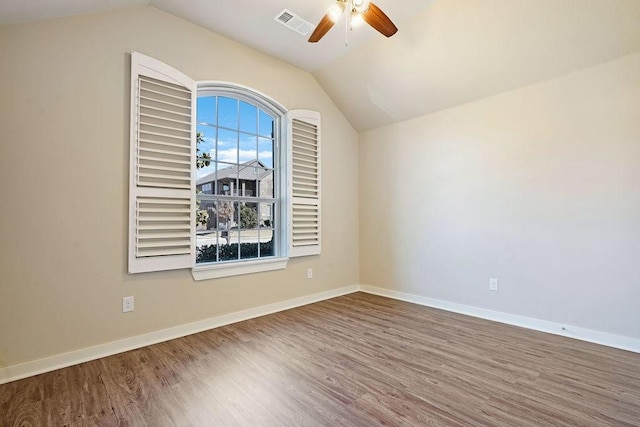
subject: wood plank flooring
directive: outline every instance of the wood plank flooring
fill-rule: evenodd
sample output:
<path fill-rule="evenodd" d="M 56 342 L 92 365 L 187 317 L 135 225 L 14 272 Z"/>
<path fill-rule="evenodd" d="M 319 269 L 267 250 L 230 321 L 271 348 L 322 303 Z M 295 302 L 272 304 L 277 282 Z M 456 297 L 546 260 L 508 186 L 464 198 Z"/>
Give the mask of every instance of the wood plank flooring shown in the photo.
<path fill-rule="evenodd" d="M 640 355 L 565 338 L 491 322 L 362 293 L 356 293 L 86 363 L 0 386 L 0 426 L 29 425 L 68 426 L 374 426 L 378 425 L 455 426 L 536 426 L 559 425 L 592 426 L 640 426 Z"/>

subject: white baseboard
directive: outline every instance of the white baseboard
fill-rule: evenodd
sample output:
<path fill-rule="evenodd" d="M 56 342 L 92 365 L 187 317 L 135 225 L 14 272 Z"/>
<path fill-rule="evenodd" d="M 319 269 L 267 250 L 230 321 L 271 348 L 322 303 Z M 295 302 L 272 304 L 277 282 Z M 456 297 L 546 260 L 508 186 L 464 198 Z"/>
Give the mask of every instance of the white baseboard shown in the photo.
<path fill-rule="evenodd" d="M 6 383 L 28 377 L 131 350 L 197 333 L 230 324 L 274 313 L 332 298 L 359 291 L 359 285 L 352 285 L 323 292 L 236 312 L 162 330 L 120 340 L 20 364 L 0 368 L 0 384 Z"/>
<path fill-rule="evenodd" d="M 412 294 L 360 284 L 360 291 L 386 297 L 453 312 L 534 330 L 568 337 L 615 348 L 640 353 L 640 339 L 583 328 L 517 315 L 434 299 Z"/>
<path fill-rule="evenodd" d="M 480 318 L 577 339 L 633 352 L 640 353 L 640 339 L 613 334 L 567 325 L 450 302 L 392 290 L 365 285 L 352 285 L 344 287 L 249 309 L 120 340 L 20 364 L 0 368 L 0 385 L 9 382 L 143 347 L 246 320 L 294 308 L 359 291 Z"/>

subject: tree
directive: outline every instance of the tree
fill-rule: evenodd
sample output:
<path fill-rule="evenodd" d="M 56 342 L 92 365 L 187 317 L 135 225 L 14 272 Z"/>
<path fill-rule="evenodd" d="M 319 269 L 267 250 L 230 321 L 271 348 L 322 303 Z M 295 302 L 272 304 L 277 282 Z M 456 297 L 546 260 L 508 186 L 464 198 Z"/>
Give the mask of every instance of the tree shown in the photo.
<path fill-rule="evenodd" d="M 196 132 L 196 143 L 197 141 L 196 149 L 197 169 L 200 169 L 209 166 L 211 162 L 211 157 L 210 153 L 200 153 L 199 144 L 204 142 L 204 137 L 203 132 Z"/>
<path fill-rule="evenodd" d="M 223 218 L 225 223 L 227 223 L 227 230 L 229 227 L 229 222 L 233 219 L 235 211 L 234 203 L 226 201 L 218 201 L 217 206 L 216 212 L 219 219 Z"/>
<path fill-rule="evenodd" d="M 208 225 L 209 215 L 208 211 L 203 209 L 199 209 L 200 205 L 200 201 L 198 200 L 197 200 L 196 223 L 199 225 Z"/>
<path fill-rule="evenodd" d="M 196 132 L 196 163 L 197 169 L 200 169 L 209 166 L 211 162 L 211 158 L 210 153 L 204 153 L 200 154 L 199 144 L 204 142 L 204 137 L 202 132 Z M 200 209 L 200 202 L 201 201 L 197 200 L 196 222 L 198 225 L 202 225 L 206 226 L 209 218 L 209 214 L 206 210 Z"/>
<path fill-rule="evenodd" d="M 251 229 L 256 228 L 258 224 L 258 220 L 257 213 L 254 209 L 250 207 L 245 204 L 243 204 L 240 209 L 240 221 L 242 229 Z"/>

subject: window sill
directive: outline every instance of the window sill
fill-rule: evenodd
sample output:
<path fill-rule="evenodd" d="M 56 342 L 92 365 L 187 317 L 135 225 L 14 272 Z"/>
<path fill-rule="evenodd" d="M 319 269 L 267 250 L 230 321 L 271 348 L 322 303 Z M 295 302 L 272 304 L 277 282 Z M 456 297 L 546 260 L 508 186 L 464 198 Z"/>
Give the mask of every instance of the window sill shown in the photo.
<path fill-rule="evenodd" d="M 208 265 L 192 267 L 192 275 L 195 281 L 220 278 L 261 272 L 278 270 L 286 268 L 289 258 L 272 258 L 268 259 L 253 261 L 246 261 L 235 263 L 230 263 L 215 265 Z"/>

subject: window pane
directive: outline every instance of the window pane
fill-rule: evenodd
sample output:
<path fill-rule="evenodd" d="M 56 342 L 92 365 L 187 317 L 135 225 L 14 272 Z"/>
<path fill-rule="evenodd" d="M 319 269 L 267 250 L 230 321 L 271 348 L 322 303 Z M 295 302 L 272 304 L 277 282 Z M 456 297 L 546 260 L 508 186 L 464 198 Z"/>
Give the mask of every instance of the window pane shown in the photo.
<path fill-rule="evenodd" d="M 257 117 L 258 111 L 257 107 L 241 101 L 240 104 L 240 130 L 247 133 L 256 134 L 257 132 Z"/>
<path fill-rule="evenodd" d="M 196 205 L 197 205 L 196 218 L 197 225 L 196 232 L 196 263 L 217 262 L 217 246 L 219 239 L 219 234 L 217 230 L 217 219 L 215 205 L 215 201 L 200 200 L 198 199 Z"/>
<path fill-rule="evenodd" d="M 267 198 L 274 198 L 274 175 L 273 170 L 264 168 L 256 168 L 258 175 L 258 197 Z"/>
<path fill-rule="evenodd" d="M 275 255 L 274 245 L 273 230 L 260 230 L 260 258 L 266 257 L 273 256 Z"/>
<path fill-rule="evenodd" d="M 254 161 L 258 160 L 257 141 L 257 136 L 253 135 L 240 134 L 240 162 L 242 163 Z"/>
<path fill-rule="evenodd" d="M 273 148 L 274 144 L 272 139 L 269 139 L 260 137 L 258 141 L 258 158 L 261 163 L 265 166 L 269 168 L 273 168 Z"/>
<path fill-rule="evenodd" d="M 254 162 L 244 163 L 239 166 L 239 175 L 240 179 L 239 184 L 240 185 L 239 189 L 241 190 L 240 195 L 247 197 L 256 197 L 258 193 L 257 179 L 259 175 L 259 170 L 262 168 L 257 167 L 255 161 Z"/>
<path fill-rule="evenodd" d="M 240 254 L 241 259 L 245 259 L 258 258 L 258 242 L 257 240 L 258 230 L 251 230 L 247 231 L 241 231 L 241 256 Z"/>
<path fill-rule="evenodd" d="M 275 136 L 273 134 L 274 126 L 274 119 L 266 113 L 260 109 L 259 116 L 259 135 L 264 136 L 271 138 Z"/>
<path fill-rule="evenodd" d="M 238 166 L 234 165 L 220 164 L 220 168 L 217 174 L 217 194 L 226 195 L 238 195 L 238 184 L 237 180 L 238 170 Z"/>
<path fill-rule="evenodd" d="M 234 224 L 234 219 L 236 211 L 235 207 L 234 202 L 231 202 L 218 200 L 217 204 L 216 202 L 218 217 L 218 227 L 224 230 L 229 230 Z"/>
<path fill-rule="evenodd" d="M 238 144 L 239 132 L 222 129 L 218 129 L 218 149 L 217 153 L 218 161 L 232 163 L 238 163 Z"/>
<path fill-rule="evenodd" d="M 198 170 L 196 176 L 196 182 L 197 194 L 199 190 L 204 194 L 225 194 L 222 192 L 223 188 L 222 183 L 226 182 L 224 178 L 225 176 L 233 174 L 237 167 L 235 164 L 228 164 L 211 161 L 209 166 Z M 231 168 L 232 170 L 223 171 L 216 174 L 216 169 L 220 170 Z M 211 191 L 209 192 L 209 187 Z"/>
<path fill-rule="evenodd" d="M 271 203 L 259 203 L 259 217 L 260 227 L 263 229 L 270 229 L 274 227 L 273 219 L 274 205 Z M 265 241 L 262 238 L 263 236 L 261 235 L 261 241 Z"/>
<path fill-rule="evenodd" d="M 257 227 L 258 223 L 258 216 L 257 212 L 258 208 L 258 203 L 245 203 L 240 208 L 240 231 L 241 259 L 254 258 L 258 258 L 258 240 L 260 231 Z"/>
<path fill-rule="evenodd" d="M 238 202 L 218 201 L 217 205 L 218 207 L 217 213 L 218 213 L 220 236 L 219 243 L 219 261 L 226 261 L 238 259 L 238 235 L 237 222 Z"/>
<path fill-rule="evenodd" d="M 223 97 L 219 97 L 218 102 L 218 125 L 222 127 L 233 129 L 238 129 L 238 100 L 230 98 Z"/>
<path fill-rule="evenodd" d="M 275 256 L 275 231 L 274 222 L 275 218 L 274 214 L 275 210 L 275 203 L 260 203 L 259 207 L 260 227 L 259 232 L 260 248 L 260 258 L 264 257 Z"/>
<path fill-rule="evenodd" d="M 214 194 L 215 178 L 215 162 L 210 162 L 209 166 L 204 167 L 197 170 L 196 175 L 196 187 L 197 191 L 202 191 L 202 185 L 206 183 L 212 183 L 212 189 L 211 193 L 206 194 Z"/>
<path fill-rule="evenodd" d="M 197 120 L 198 124 L 207 124 L 215 126 L 216 122 L 216 96 L 208 96 L 206 97 L 197 97 Z"/>
<path fill-rule="evenodd" d="M 243 203 L 240 207 L 240 228 L 245 230 L 256 229 L 258 226 L 258 207 L 257 203 Z"/>

